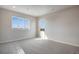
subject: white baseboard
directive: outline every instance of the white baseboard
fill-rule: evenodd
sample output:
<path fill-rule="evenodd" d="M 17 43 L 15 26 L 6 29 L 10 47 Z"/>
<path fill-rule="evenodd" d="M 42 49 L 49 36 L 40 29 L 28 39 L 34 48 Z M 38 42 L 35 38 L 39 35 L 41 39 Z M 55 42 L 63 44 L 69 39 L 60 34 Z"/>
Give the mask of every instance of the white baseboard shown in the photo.
<path fill-rule="evenodd" d="M 58 42 L 64 44 L 70 45 L 73 46 L 79 47 L 79 45 L 77 44 L 75 44 L 67 42 L 57 40 L 53 40 L 51 41 Z"/>
<path fill-rule="evenodd" d="M 0 41 L 1 44 L 10 42 L 14 42 L 20 40 L 29 39 L 37 37 L 34 35 L 36 34 L 31 34 L 33 35 L 28 35 L 27 37 L 23 37 L 16 39 L 9 40 L 5 41 Z"/>

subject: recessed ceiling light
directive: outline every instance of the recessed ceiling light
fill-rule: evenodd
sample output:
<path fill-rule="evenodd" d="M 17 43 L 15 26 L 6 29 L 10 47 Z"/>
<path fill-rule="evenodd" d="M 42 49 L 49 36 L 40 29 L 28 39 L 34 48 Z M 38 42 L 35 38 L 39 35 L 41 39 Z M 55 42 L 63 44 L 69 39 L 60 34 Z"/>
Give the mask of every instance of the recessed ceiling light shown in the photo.
<path fill-rule="evenodd" d="M 12 6 L 12 8 L 17 8 L 14 6 Z"/>

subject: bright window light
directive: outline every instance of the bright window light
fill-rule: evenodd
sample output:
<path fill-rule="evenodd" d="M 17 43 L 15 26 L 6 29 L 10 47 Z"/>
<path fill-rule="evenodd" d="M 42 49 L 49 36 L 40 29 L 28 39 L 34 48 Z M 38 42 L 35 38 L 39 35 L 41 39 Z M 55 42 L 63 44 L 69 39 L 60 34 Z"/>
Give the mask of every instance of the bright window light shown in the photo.
<path fill-rule="evenodd" d="M 43 28 L 45 29 L 46 27 L 46 21 L 44 19 L 40 19 L 39 22 L 39 27 L 40 29 Z"/>
<path fill-rule="evenodd" d="M 13 16 L 12 17 L 12 28 L 23 29 L 29 29 L 30 27 L 30 21 L 27 19 L 21 17 Z"/>
<path fill-rule="evenodd" d="M 40 36 L 42 40 L 44 40 L 48 39 L 48 38 L 44 31 L 40 31 Z"/>
<path fill-rule="evenodd" d="M 45 19 L 41 19 L 40 18 L 39 23 L 40 35 L 41 40 L 45 40 L 48 39 L 48 38 L 45 32 L 46 26 L 47 23 L 46 23 Z"/>

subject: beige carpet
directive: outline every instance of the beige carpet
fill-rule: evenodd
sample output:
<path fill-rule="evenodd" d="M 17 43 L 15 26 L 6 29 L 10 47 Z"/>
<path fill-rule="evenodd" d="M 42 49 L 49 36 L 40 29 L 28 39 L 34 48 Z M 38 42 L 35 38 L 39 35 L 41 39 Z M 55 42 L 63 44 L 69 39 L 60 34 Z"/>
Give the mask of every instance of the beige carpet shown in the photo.
<path fill-rule="evenodd" d="M 24 54 L 22 53 L 31 54 L 75 54 L 79 53 L 79 47 L 77 47 L 69 45 L 58 43 L 51 40 L 36 40 L 39 38 L 35 39 L 27 39 L 29 40 L 26 39 L 14 42 L 6 43 L 0 44 L 0 54 L 19 54 L 17 53 Z"/>

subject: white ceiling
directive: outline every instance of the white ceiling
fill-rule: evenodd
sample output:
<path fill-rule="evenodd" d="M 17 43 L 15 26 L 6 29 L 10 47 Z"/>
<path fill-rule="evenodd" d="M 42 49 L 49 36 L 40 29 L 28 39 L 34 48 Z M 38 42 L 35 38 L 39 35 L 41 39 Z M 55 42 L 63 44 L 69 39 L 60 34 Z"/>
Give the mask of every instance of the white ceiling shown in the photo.
<path fill-rule="evenodd" d="M 29 15 L 35 16 L 35 17 L 44 15 L 49 13 L 52 12 L 52 13 L 57 11 L 62 10 L 62 9 L 71 7 L 72 6 L 64 5 L 14 5 L 16 6 L 10 5 L 4 5 L 0 6 L 2 8 L 3 8 L 14 11 L 22 13 Z"/>

